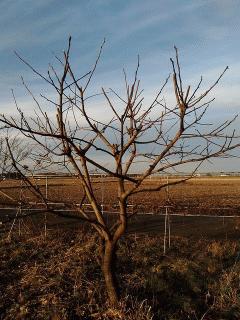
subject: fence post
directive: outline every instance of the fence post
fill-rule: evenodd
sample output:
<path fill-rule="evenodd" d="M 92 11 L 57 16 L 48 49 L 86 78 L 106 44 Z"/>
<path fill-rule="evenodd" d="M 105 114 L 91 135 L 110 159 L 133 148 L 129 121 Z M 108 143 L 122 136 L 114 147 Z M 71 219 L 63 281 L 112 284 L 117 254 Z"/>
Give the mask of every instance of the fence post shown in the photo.
<path fill-rule="evenodd" d="M 44 218 L 44 236 L 46 239 L 47 235 L 47 214 L 45 211 Z M 45 181 L 45 193 L 46 201 L 48 201 L 48 177 L 46 174 Z"/>

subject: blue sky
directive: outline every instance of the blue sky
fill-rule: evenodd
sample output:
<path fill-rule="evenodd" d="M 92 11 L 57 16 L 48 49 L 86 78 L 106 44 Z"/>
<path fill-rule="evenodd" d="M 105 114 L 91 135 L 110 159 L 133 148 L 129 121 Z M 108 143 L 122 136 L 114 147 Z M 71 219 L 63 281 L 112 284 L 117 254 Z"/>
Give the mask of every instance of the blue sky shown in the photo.
<path fill-rule="evenodd" d="M 32 84 L 32 88 L 35 94 L 40 94 L 42 83 L 20 62 L 13 53 L 15 49 L 33 65 L 42 72 L 47 72 L 48 64 L 54 62 L 54 54 L 60 54 L 66 46 L 68 36 L 72 35 L 73 40 L 72 53 L 72 62 L 80 74 L 88 70 L 93 62 L 99 47 L 105 36 L 106 43 L 93 87 L 97 90 L 103 86 L 117 88 L 123 84 L 122 70 L 123 66 L 131 73 L 136 65 L 137 55 L 140 54 L 142 86 L 145 90 L 146 97 L 150 97 L 158 88 L 170 71 L 169 57 L 174 56 L 173 45 L 177 46 L 180 52 L 184 76 L 188 82 L 196 83 L 202 73 L 205 78 L 205 85 L 211 83 L 227 64 L 230 68 L 214 93 L 216 97 L 213 108 L 212 116 L 220 120 L 239 112 L 240 106 L 240 63 L 239 58 L 240 44 L 239 40 L 240 30 L 240 0 L 129 0 L 85 0 L 41 0 L 37 1 L 29 0 L 0 0 L 0 7 L 1 14 L 0 25 L 1 30 L 0 39 L 0 112 L 14 112 L 14 106 L 11 95 L 11 87 L 15 90 L 21 105 L 31 109 L 31 103 L 21 86 L 20 75 L 24 76 L 27 82 Z M 235 161 L 231 166 L 237 166 Z"/>

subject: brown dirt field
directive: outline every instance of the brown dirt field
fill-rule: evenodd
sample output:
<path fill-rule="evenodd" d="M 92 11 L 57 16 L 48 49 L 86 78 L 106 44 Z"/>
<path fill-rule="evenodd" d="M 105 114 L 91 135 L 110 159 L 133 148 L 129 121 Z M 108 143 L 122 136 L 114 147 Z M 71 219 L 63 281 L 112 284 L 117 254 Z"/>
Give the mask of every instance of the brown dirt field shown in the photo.
<path fill-rule="evenodd" d="M 180 185 L 173 186 L 169 188 L 170 199 L 173 206 L 168 210 L 171 215 L 172 227 L 175 235 L 200 238 L 205 237 L 216 239 L 232 238 L 237 239 L 240 237 L 240 177 L 226 177 L 214 178 L 195 178 Z M 134 205 L 134 211 L 138 214 L 129 225 L 129 233 L 135 232 L 140 233 L 142 232 L 162 234 L 164 230 L 164 217 L 160 215 L 143 215 L 140 213 L 147 213 L 164 214 L 166 209 L 163 207 L 166 203 L 166 190 L 153 193 L 140 193 L 131 198 L 129 203 Z M 49 201 L 58 202 L 64 202 L 75 208 L 74 204 L 79 203 L 81 199 L 82 193 L 78 180 L 73 178 L 53 179 L 48 179 L 48 197 Z M 112 212 L 118 210 L 114 205 L 117 201 L 117 181 L 111 178 L 98 179 L 93 180 L 97 196 L 101 202 L 103 196 L 104 204 L 104 210 Z M 49 230 L 53 230 L 57 228 L 74 228 L 79 226 L 79 222 L 75 220 L 57 217 L 49 214 L 47 220 Z M 20 198 L 20 181 L 14 180 L 4 180 L 1 185 L 1 190 L 17 200 Z M 40 214 L 35 217 L 30 218 L 28 223 L 36 233 L 42 232 L 44 224 L 44 216 Z M 0 195 L 0 203 L 1 207 L 11 207 L 16 206 L 17 202 L 12 201 L 1 193 Z M 24 201 L 40 201 L 29 192 L 29 188 L 24 187 L 22 197 Z M 190 214 L 194 215 L 227 216 L 232 215 L 236 218 L 231 219 L 203 217 L 191 217 Z M 16 210 L 8 211 L 6 209 L 0 211 L 2 218 L 10 214 L 16 215 Z M 45 180 L 41 179 L 36 181 L 43 192 L 45 192 Z M 157 184 L 160 180 L 153 179 L 145 182 L 145 185 L 153 186 Z M 177 217 L 173 214 L 183 214 L 187 217 Z M 106 213 L 107 217 L 111 222 L 111 214 Z M 132 206 L 128 209 L 131 213 Z M 162 182 L 166 183 L 166 177 Z"/>
<path fill-rule="evenodd" d="M 183 213 L 223 215 L 239 215 L 240 203 L 240 177 L 207 177 L 202 178 L 194 178 L 182 184 L 176 185 L 169 188 L 169 193 L 170 199 L 174 207 L 174 211 Z M 70 204 L 81 202 L 82 191 L 77 179 L 73 178 L 48 178 L 48 197 L 49 201 L 58 202 L 67 202 Z M 134 195 L 128 202 L 134 205 L 139 212 L 147 212 L 151 211 L 156 213 L 162 210 L 161 207 L 165 205 L 167 197 L 166 188 L 158 192 L 147 192 Z M 112 178 L 95 178 L 94 185 L 98 199 L 101 201 L 103 197 L 103 202 L 106 207 L 110 207 L 117 202 L 117 182 Z M 18 201 L 20 197 L 20 181 L 16 180 L 4 180 L 0 186 L 2 191 Z M 37 200 L 32 193 L 30 193 L 27 187 L 23 187 L 22 198 L 27 202 Z M 144 184 L 151 187 L 156 186 L 158 182 L 165 183 L 167 178 L 157 179 L 147 180 Z M 0 193 L 0 204 L 3 206 L 15 203 Z M 34 182 L 37 183 L 41 190 L 45 193 L 45 179 L 38 179 Z"/>

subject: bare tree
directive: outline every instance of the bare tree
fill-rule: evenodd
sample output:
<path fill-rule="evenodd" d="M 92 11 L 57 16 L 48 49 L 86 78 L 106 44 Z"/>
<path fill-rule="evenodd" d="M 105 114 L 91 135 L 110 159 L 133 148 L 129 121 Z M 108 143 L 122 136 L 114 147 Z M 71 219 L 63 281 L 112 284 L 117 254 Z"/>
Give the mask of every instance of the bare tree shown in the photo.
<path fill-rule="evenodd" d="M 1 179 L 3 178 L 10 173 L 15 169 L 12 163 L 12 159 L 9 153 L 8 148 L 8 144 L 11 149 L 15 159 L 18 163 L 22 162 L 29 156 L 30 150 L 29 146 L 26 146 L 23 141 L 19 137 L 12 135 L 8 132 L 3 132 L 1 137 L 0 140 L 0 173 Z"/>
<path fill-rule="evenodd" d="M 203 123 L 208 108 L 213 99 L 205 100 L 218 83 L 228 68 L 225 68 L 215 82 L 206 90 L 201 93 L 202 76 L 196 88 L 185 87 L 182 76 L 177 49 L 175 47 L 175 59 L 171 59 L 172 67 L 172 74 L 165 81 L 149 105 L 144 104 L 143 95 L 138 78 L 139 64 L 139 58 L 132 83 L 128 81 L 126 72 L 124 70 L 125 90 L 124 96 L 111 88 L 95 94 L 89 92 L 90 85 L 102 52 L 103 43 L 92 70 L 82 76 L 76 75 L 70 63 L 70 57 L 71 37 L 67 48 L 62 59 L 57 58 L 61 69 L 61 73 L 51 66 L 46 76 L 40 73 L 21 57 L 19 57 L 31 70 L 48 84 L 55 92 L 55 98 L 43 97 L 48 105 L 55 109 L 55 117 L 51 116 L 53 109 L 45 109 L 38 101 L 24 82 L 23 83 L 33 99 L 36 106 L 34 117 L 28 117 L 17 105 L 18 119 L 2 114 L 0 120 L 4 127 L 16 130 L 38 145 L 43 151 L 38 153 L 38 161 L 41 154 L 41 161 L 50 157 L 53 163 L 60 165 L 70 172 L 77 175 L 79 183 L 83 187 L 84 194 L 77 211 L 76 216 L 84 221 L 90 223 L 97 232 L 102 242 L 101 263 L 110 304 L 117 304 L 119 298 L 115 279 L 114 264 L 118 241 L 126 231 L 128 222 L 132 215 L 128 211 L 128 200 L 130 196 L 138 193 L 158 191 L 164 189 L 168 185 L 179 184 L 193 176 L 200 164 L 209 159 L 228 156 L 230 151 L 240 145 L 235 141 L 236 135 L 234 130 L 230 132 L 230 127 L 235 118 L 216 125 Z M 101 209 L 101 204 L 96 195 L 90 173 L 94 169 L 116 178 L 118 189 L 116 196 L 119 208 L 118 212 L 109 222 Z M 195 166 L 190 177 L 177 179 L 151 186 L 144 183 L 147 178 L 153 174 L 176 170 L 183 165 Z M 171 79 L 173 88 L 173 92 L 176 102 L 173 106 L 168 106 L 162 97 L 163 90 Z M 91 113 L 91 101 L 99 95 L 102 99 L 98 107 L 106 116 L 101 119 L 94 117 Z M 22 173 L 21 169 L 8 144 L 14 167 Z M 52 210 L 44 196 L 38 189 L 36 193 L 44 202 L 47 210 Z M 87 213 L 84 205 L 86 202 L 90 204 L 94 214 Z M 141 173 L 137 176 L 131 174 L 137 171 Z M 108 166 L 104 165 L 107 161 Z"/>
<path fill-rule="evenodd" d="M 23 163 L 29 155 L 31 151 L 30 145 L 26 145 L 22 139 L 15 135 L 11 134 L 11 132 L 3 131 L 0 140 L 0 193 L 5 201 L 7 199 L 14 202 L 18 202 L 18 199 L 14 197 L 9 195 L 6 191 L 4 187 L 3 182 L 6 178 L 17 178 L 19 175 L 14 166 L 12 160 L 12 158 L 9 152 L 9 148 L 11 149 L 12 155 L 17 163 L 24 165 Z"/>

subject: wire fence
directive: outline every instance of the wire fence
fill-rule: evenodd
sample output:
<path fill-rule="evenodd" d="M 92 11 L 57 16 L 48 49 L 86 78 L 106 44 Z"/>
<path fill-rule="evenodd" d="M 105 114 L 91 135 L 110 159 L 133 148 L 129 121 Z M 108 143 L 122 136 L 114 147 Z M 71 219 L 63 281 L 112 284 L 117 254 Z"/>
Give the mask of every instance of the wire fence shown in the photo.
<path fill-rule="evenodd" d="M 235 218 L 240 216 L 240 207 L 202 206 L 180 205 L 178 203 L 174 203 L 170 198 L 169 188 L 166 188 L 167 196 L 166 204 L 158 204 L 149 202 L 139 203 L 135 204 L 133 200 L 127 204 L 127 212 L 129 216 L 152 215 L 164 216 L 164 223 L 165 247 L 167 242 L 167 233 L 168 235 L 169 247 L 170 245 L 171 223 L 171 216 L 212 218 L 221 219 Z M 29 228 L 24 220 L 27 217 L 29 219 L 37 214 L 41 216 L 41 225 L 37 225 L 42 231 L 46 238 L 49 226 L 48 215 L 44 208 L 44 204 L 40 202 L 32 202 L 27 199 L 27 207 L 23 205 L 26 195 L 24 195 L 26 188 L 20 180 L 20 186 L 14 186 L 14 188 L 19 188 L 19 204 L 16 206 L 0 207 L 0 232 L 7 234 L 10 239 L 12 232 L 16 232 L 20 235 Z M 86 203 L 82 204 L 76 203 L 73 205 L 63 201 L 51 201 L 49 196 L 51 187 L 55 188 L 58 183 L 56 185 L 52 183 L 53 179 L 60 179 L 61 177 L 55 176 L 51 177 L 47 176 L 42 176 L 35 178 L 41 181 L 41 185 L 46 199 L 49 199 L 48 203 L 56 213 L 80 214 L 78 210 L 81 205 L 87 214 L 94 214 L 90 203 Z M 119 209 L 118 204 L 114 204 L 106 203 L 107 193 L 104 186 L 105 181 L 105 177 L 101 176 L 97 178 L 100 185 L 100 203 L 101 211 L 107 221 L 113 215 L 118 213 Z M 35 223 L 31 222 L 33 226 Z"/>

